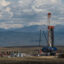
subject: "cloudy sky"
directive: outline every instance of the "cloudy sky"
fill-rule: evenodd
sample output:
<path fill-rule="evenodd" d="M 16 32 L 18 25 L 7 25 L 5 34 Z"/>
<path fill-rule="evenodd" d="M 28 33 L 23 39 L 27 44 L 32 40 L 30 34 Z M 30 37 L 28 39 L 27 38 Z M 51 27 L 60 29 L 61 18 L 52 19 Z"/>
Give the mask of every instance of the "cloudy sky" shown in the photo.
<path fill-rule="evenodd" d="M 0 0 L 0 28 L 6 28 L 4 29 L 14 28 L 18 28 L 26 26 L 37 25 L 44 25 L 45 24 L 46 26 L 47 22 L 47 13 L 50 12 L 52 13 L 52 19 L 51 17 L 52 24 L 59 25 L 57 24 L 64 25 L 64 0 Z"/>

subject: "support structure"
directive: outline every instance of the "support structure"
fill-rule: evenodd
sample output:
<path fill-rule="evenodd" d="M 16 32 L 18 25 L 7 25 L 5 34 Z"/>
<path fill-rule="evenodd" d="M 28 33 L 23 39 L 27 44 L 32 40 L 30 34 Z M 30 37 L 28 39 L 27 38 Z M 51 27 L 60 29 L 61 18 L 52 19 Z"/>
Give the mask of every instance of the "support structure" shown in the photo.
<path fill-rule="evenodd" d="M 54 47 L 54 26 L 48 26 L 48 46 L 50 47 Z"/>
<path fill-rule="evenodd" d="M 48 43 L 47 41 L 48 45 L 47 47 L 43 47 L 42 50 L 46 55 L 55 55 L 57 50 L 56 46 L 55 48 L 54 45 L 54 26 L 53 26 L 49 23 L 52 23 L 50 21 L 51 17 L 51 13 L 48 13 L 48 41 L 47 39 Z"/>
<path fill-rule="evenodd" d="M 41 30 L 40 31 L 39 43 L 39 48 L 41 46 L 42 36 Z"/>
<path fill-rule="evenodd" d="M 48 45 L 49 47 L 53 47 L 54 45 L 54 26 L 51 26 L 50 23 L 51 13 L 48 13 Z"/>

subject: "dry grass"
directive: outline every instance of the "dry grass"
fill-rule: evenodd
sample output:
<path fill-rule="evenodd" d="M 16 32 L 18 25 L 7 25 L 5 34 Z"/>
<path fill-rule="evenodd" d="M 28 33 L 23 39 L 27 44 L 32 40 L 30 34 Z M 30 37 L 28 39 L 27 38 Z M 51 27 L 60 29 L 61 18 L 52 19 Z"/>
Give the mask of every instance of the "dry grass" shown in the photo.
<path fill-rule="evenodd" d="M 61 64 L 59 63 L 64 64 L 64 59 L 60 58 L 56 58 L 52 56 L 44 57 L 46 56 L 41 57 L 43 56 L 39 57 L 38 57 L 32 56 L 34 57 L 29 57 L 17 58 L 0 58 L 0 63 L 3 64 Z"/>
<path fill-rule="evenodd" d="M 38 64 L 64 64 L 64 59 L 60 58 L 58 58 L 51 56 L 44 56 L 36 57 L 38 56 L 34 56 L 30 57 L 17 58 L 13 57 L 15 58 L 6 58 L 8 57 L 1 58 L 0 56 L 0 64 L 35 64 L 33 63 Z M 6 51 L 10 50 L 17 51 L 24 53 L 31 54 L 37 54 L 38 52 L 34 50 L 38 50 L 40 48 L 38 47 L 33 47 L 31 48 L 4 48 L 0 49 L 0 51 Z M 58 49 L 64 51 L 64 48 L 58 47 Z"/>

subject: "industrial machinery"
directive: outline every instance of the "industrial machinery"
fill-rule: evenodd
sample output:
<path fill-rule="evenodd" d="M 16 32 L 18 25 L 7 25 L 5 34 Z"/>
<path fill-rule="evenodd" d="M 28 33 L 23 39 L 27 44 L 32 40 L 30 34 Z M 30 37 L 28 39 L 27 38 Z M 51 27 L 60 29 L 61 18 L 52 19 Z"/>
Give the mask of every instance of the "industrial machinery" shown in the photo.
<path fill-rule="evenodd" d="M 48 42 L 47 40 L 48 46 L 47 47 L 43 47 L 42 50 L 42 51 L 48 55 L 55 55 L 57 50 L 56 46 L 55 48 L 54 45 L 54 25 L 53 27 L 50 23 L 51 13 L 48 13 L 48 40 L 47 38 Z"/>

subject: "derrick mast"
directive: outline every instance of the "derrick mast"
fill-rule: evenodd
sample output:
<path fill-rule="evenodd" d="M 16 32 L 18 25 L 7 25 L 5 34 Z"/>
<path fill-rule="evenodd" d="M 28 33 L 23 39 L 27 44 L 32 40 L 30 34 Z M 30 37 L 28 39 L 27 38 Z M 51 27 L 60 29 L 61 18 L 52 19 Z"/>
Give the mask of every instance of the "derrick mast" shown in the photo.
<path fill-rule="evenodd" d="M 48 46 L 50 47 L 54 47 L 54 27 L 55 26 L 51 25 L 50 19 L 51 17 L 51 13 L 48 13 Z"/>
<path fill-rule="evenodd" d="M 51 13 L 48 13 L 48 38 L 47 39 L 48 43 L 47 41 L 48 45 L 47 47 L 43 47 L 42 50 L 45 54 L 50 55 L 55 55 L 57 50 L 56 46 L 55 48 L 54 45 L 54 26 L 50 24 L 52 23 L 50 21 L 51 17 Z"/>

